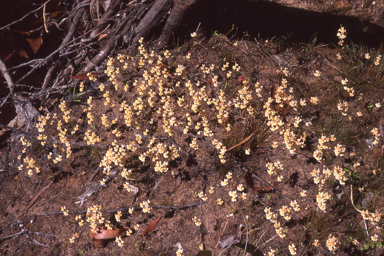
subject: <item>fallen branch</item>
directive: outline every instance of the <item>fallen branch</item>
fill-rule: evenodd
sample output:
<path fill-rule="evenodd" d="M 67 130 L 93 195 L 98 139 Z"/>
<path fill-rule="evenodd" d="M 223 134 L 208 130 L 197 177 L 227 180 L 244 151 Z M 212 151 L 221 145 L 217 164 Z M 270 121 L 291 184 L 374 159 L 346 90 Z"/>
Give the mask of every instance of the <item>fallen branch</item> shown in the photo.
<path fill-rule="evenodd" d="M 44 5 L 41 5 L 41 6 L 34 10 L 28 13 L 21 18 L 7 25 L 0 28 L 0 30 L 2 30 L 11 26 L 23 20 L 28 16 L 31 14 L 32 14 L 38 11 L 43 8 Z"/>
<path fill-rule="evenodd" d="M 36 241 L 35 239 L 28 235 L 28 232 L 26 235 L 29 239 L 33 240 L 31 241 L 38 245 L 43 247 L 50 248 L 50 246 L 46 245 L 43 244 Z"/>
<path fill-rule="evenodd" d="M 161 206 L 163 205 L 155 206 L 151 206 L 152 208 L 157 209 L 172 209 L 177 210 L 189 208 L 201 205 L 203 203 L 199 202 L 193 204 L 178 206 Z M 47 216 L 54 215 L 60 215 L 64 213 L 61 211 L 55 211 L 53 212 L 33 213 L 27 215 Z M 116 213 L 119 211 L 124 212 L 129 211 L 130 208 L 119 208 L 115 209 L 102 211 L 105 213 Z M 88 210 L 78 210 L 76 211 L 68 211 L 68 214 L 86 214 Z M 137 206 L 132 208 L 136 211 L 139 210 L 142 210 L 142 207 Z"/>
<path fill-rule="evenodd" d="M 19 232 L 12 235 L 11 235 L 4 237 L 0 237 L 0 241 L 1 241 L 11 238 L 19 236 L 23 234 L 27 233 L 27 231 L 23 230 Z"/>

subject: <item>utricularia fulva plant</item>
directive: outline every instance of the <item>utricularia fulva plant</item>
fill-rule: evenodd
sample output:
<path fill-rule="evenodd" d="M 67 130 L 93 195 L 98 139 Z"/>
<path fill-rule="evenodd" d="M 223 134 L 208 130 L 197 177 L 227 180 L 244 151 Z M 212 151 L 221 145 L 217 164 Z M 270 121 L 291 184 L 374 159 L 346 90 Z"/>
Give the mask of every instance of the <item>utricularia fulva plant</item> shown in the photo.
<path fill-rule="evenodd" d="M 287 224 L 315 213 L 324 217 L 333 210 L 335 194 L 332 189 L 336 185 L 347 194 L 353 193 L 350 176 L 343 164 L 343 158 L 354 157 L 334 134 L 322 134 L 316 137 L 311 119 L 300 114 L 308 107 L 321 108 L 321 97 L 314 95 L 308 98 L 301 98 L 291 83 L 289 67 L 281 67 L 276 72 L 282 76 L 271 85 L 262 84 L 259 80 L 253 82 L 243 74 L 241 65 L 234 60 L 224 58 L 218 63 L 193 64 L 193 51 L 181 56 L 167 50 L 162 52 L 147 49 L 141 39 L 136 56 L 122 55 L 109 59 L 105 70 L 106 80 L 89 73 L 89 81 L 79 84 L 78 94 L 83 93 L 82 104 L 75 105 L 70 99 L 60 101 L 57 111 L 51 112 L 45 107 L 39 108 L 42 114 L 36 127 L 38 132 L 36 138 L 21 136 L 20 141 L 25 148 L 19 156 L 19 170 L 24 170 L 28 176 L 37 175 L 51 166 L 60 167 L 64 161 L 71 162 L 74 157 L 74 148 L 88 147 L 100 149 L 101 155 L 98 165 L 105 177 L 98 181 L 103 185 L 113 170 L 118 170 L 122 185 L 129 192 L 133 190 L 132 179 L 134 172 L 129 166 L 129 159 L 135 159 L 159 174 L 175 175 L 170 162 L 191 156 L 203 150 L 214 156 L 203 160 L 224 167 L 231 156 L 230 146 L 226 142 L 236 131 L 236 123 L 248 120 L 265 122 L 268 136 L 263 142 L 268 148 L 286 150 L 292 158 L 300 155 L 311 136 L 314 146 L 311 155 L 318 167 L 308 171 L 313 186 L 308 189 L 291 187 L 297 197 L 287 200 L 279 206 L 264 204 L 263 209 L 266 224 L 270 222 L 275 232 L 270 236 L 285 240 L 285 248 L 271 248 L 268 254 L 273 255 L 284 249 L 292 255 L 299 254 L 311 247 L 334 253 L 341 247 L 341 236 L 336 232 L 315 233 L 308 228 L 312 225 L 303 226 L 300 232 L 311 232 L 311 242 L 304 244 L 290 232 Z M 197 191 L 195 197 L 204 202 L 209 201 L 223 207 L 227 205 L 240 210 L 243 200 L 250 200 L 246 184 L 233 180 L 233 173 L 229 171 L 205 192 Z M 292 172 L 276 156 L 265 162 L 265 172 L 270 182 L 277 185 L 289 182 Z M 77 215 L 75 219 L 79 227 L 88 223 L 92 232 L 101 227 L 112 228 L 112 224 L 104 218 L 101 205 L 94 205 L 87 210 L 86 216 Z M 370 227 L 369 234 L 373 241 L 377 240 L 380 229 L 377 225 L 382 215 L 376 211 L 356 210 Z M 252 157 L 256 147 L 251 139 L 238 146 L 243 157 Z M 337 102 L 335 107 L 342 118 L 347 118 L 351 115 L 348 100 Z M 347 78 L 341 78 L 341 86 L 351 100 L 359 97 Z M 146 199 L 137 205 L 131 205 L 127 214 L 132 214 L 135 207 L 141 208 L 143 215 L 153 211 L 150 200 Z M 341 26 L 337 33 L 340 48 L 335 59 L 341 60 L 347 31 Z M 30 152 L 33 144 L 37 141 L 44 154 L 45 162 L 38 161 Z M 371 127 L 374 144 L 378 144 L 381 136 L 377 127 Z M 203 222 L 197 215 L 190 220 L 198 228 Z M 333 164 L 328 165 L 325 156 L 331 154 L 334 158 Z M 374 66 L 381 66 L 381 54 L 374 59 Z M 226 197 L 214 196 L 218 190 L 226 190 Z M 312 73 L 318 79 L 322 79 L 322 71 L 316 70 Z M 121 221 L 122 211 L 114 215 L 117 224 Z M 76 233 L 69 239 L 72 244 L 80 236 Z M 71 212 L 63 205 L 61 210 L 65 216 Z M 118 246 L 123 246 L 123 239 L 119 236 L 116 240 Z M 354 161 L 352 168 L 359 168 L 359 163 Z M 357 244 L 362 242 L 355 238 L 352 243 Z M 381 108 L 380 101 L 373 108 Z M 313 200 L 315 204 L 310 206 L 307 202 Z M 182 254 L 184 250 L 178 249 L 178 254 Z M 357 118 L 363 114 L 358 110 Z"/>

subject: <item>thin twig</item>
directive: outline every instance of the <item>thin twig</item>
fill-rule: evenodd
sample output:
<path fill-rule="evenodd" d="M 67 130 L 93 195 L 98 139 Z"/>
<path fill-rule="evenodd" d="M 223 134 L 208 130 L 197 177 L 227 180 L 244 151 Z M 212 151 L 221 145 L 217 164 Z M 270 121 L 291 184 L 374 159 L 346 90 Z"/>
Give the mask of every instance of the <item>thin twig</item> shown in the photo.
<path fill-rule="evenodd" d="M 9 89 L 12 94 L 13 92 L 13 90 L 14 84 L 10 75 L 3 61 L 0 58 L 0 70 L 6 81 L 7 82 L 8 88 Z"/>
<path fill-rule="evenodd" d="M 215 249 L 216 249 L 219 243 L 223 233 L 224 233 L 225 230 L 230 217 L 227 217 L 227 221 L 226 222 L 223 230 L 220 234 L 219 238 L 214 248 Z"/>
<path fill-rule="evenodd" d="M 223 249 L 223 251 L 217 256 L 221 256 L 222 252 L 223 253 L 231 247 L 231 246 L 226 247 L 228 248 Z"/>
<path fill-rule="evenodd" d="M 34 197 L 31 201 L 30 203 L 20 215 L 19 217 L 25 213 L 34 203 L 42 193 L 52 185 L 53 181 L 51 181 L 48 185 L 41 189 Z"/>
<path fill-rule="evenodd" d="M 41 206 L 45 204 L 51 200 L 55 198 L 61 194 L 59 192 L 58 194 L 54 196 L 40 204 L 35 207 L 37 207 Z"/>
<path fill-rule="evenodd" d="M 39 232 L 31 232 L 38 235 L 49 236 L 56 237 L 56 235 L 43 233 Z"/>
<path fill-rule="evenodd" d="M 258 249 L 265 244 L 269 243 L 271 241 L 277 237 L 279 235 L 275 234 L 274 236 L 265 242 L 263 243 L 259 246 L 256 248 Z"/>
<path fill-rule="evenodd" d="M 43 6 L 44 6 L 43 10 L 43 14 L 44 26 L 46 33 L 49 33 L 46 23 L 46 7 L 47 3 L 51 1 L 52 0 L 49 0 L 45 2 Z"/>
<path fill-rule="evenodd" d="M 26 234 L 28 238 L 30 238 L 34 243 L 43 247 L 50 248 L 50 246 L 46 245 L 43 244 L 38 242 L 32 237 L 27 234 Z"/>
<path fill-rule="evenodd" d="M 0 28 L 0 30 L 2 30 L 11 26 L 16 23 L 21 21 L 31 14 L 32 14 L 38 11 L 42 8 L 43 8 L 43 5 L 41 5 L 41 6 L 34 10 L 28 13 L 21 18 L 7 25 Z"/>
<path fill-rule="evenodd" d="M 15 66 L 12 67 L 7 69 L 8 71 L 12 70 L 25 66 L 29 65 L 32 66 L 36 64 L 34 63 L 40 64 L 38 63 L 43 61 L 45 60 L 41 58 L 39 59 L 34 59 L 30 61 L 22 63 L 22 64 Z"/>
<path fill-rule="evenodd" d="M 240 211 L 241 214 L 244 220 L 246 227 L 246 241 L 245 245 L 244 252 L 243 256 L 245 256 L 246 252 L 247 252 L 248 238 L 248 227 L 247 222 L 244 216 L 242 211 Z"/>
<path fill-rule="evenodd" d="M 256 245 L 258 249 L 261 245 L 259 246 L 257 246 L 260 241 L 261 241 L 261 240 L 265 234 L 266 232 L 267 231 L 268 231 L 271 225 L 269 225 L 264 231 L 259 238 L 259 239 L 256 244 L 256 240 L 255 243 L 254 241 L 255 247 Z"/>
<path fill-rule="evenodd" d="M 15 254 L 20 247 L 25 243 L 27 239 L 24 239 L 24 240 L 14 251 L 12 255 L 12 256 L 15 255 Z"/>
<path fill-rule="evenodd" d="M 4 237 L 0 237 L 0 241 L 2 241 L 10 238 L 19 236 L 25 233 L 27 233 L 27 231 L 23 230 L 19 232 L 12 235 L 11 235 Z"/>

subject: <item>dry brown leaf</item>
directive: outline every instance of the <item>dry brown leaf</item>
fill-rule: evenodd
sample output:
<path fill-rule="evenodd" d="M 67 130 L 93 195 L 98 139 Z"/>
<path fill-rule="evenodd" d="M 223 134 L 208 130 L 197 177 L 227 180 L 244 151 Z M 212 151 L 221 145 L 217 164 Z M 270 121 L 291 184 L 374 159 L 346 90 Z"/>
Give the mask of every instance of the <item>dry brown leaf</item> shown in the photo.
<path fill-rule="evenodd" d="M 244 139 L 239 143 L 233 146 L 226 151 L 228 151 L 232 149 L 245 143 L 255 134 L 253 132 L 251 135 Z"/>
<path fill-rule="evenodd" d="M 7 55 L 3 60 L 3 62 L 5 62 L 9 59 L 15 54 L 11 53 Z"/>
<path fill-rule="evenodd" d="M 374 155 L 377 160 L 380 159 L 383 154 L 383 150 L 382 147 L 376 146 L 378 147 L 375 147 L 374 151 Z"/>
<path fill-rule="evenodd" d="M 80 74 L 69 77 L 72 79 L 85 80 L 89 79 L 88 73 L 83 73 L 85 74 Z M 89 76 L 95 77 L 99 77 L 99 76 L 104 73 L 101 73 L 94 72 L 89 74 L 91 75 Z"/>
<path fill-rule="evenodd" d="M 96 233 L 90 232 L 90 237 L 94 239 L 112 239 L 120 236 L 124 236 L 126 235 L 126 231 L 128 231 L 131 229 L 128 227 L 118 228 L 114 228 L 111 230 L 109 230 L 105 227 L 101 227 Z"/>
<path fill-rule="evenodd" d="M 21 214 L 21 215 L 25 213 L 34 203 L 38 198 L 46 189 L 50 187 L 53 182 L 52 180 L 47 186 L 42 188 L 35 196 L 30 203 L 26 208 Z"/>
<path fill-rule="evenodd" d="M 245 179 L 248 186 L 252 188 L 252 190 L 259 192 L 269 192 L 273 190 L 273 187 L 269 186 L 270 185 L 264 186 L 257 184 L 255 184 L 253 180 L 252 175 L 250 172 L 247 172 L 245 176 Z"/>
<path fill-rule="evenodd" d="M 161 216 L 160 216 L 154 221 L 153 221 L 141 235 L 143 237 L 149 232 L 151 232 L 155 227 L 158 221 L 160 220 Z"/>
<path fill-rule="evenodd" d="M 99 37 L 98 41 L 99 41 L 108 36 L 108 34 L 101 34 Z"/>
<path fill-rule="evenodd" d="M 34 53 L 38 53 L 37 52 L 40 48 L 42 44 L 43 40 L 42 42 L 42 38 L 41 36 L 37 38 L 27 39 L 26 39 Z"/>
<path fill-rule="evenodd" d="M 100 248 L 101 247 L 105 247 L 108 241 L 106 240 L 117 238 L 115 237 L 125 236 L 127 231 L 131 230 L 130 229 L 129 227 L 117 228 L 115 228 L 111 230 L 109 230 L 105 227 L 101 227 L 96 233 L 90 232 L 90 237 L 92 238 L 94 247 Z"/>
<path fill-rule="evenodd" d="M 22 50 L 21 49 L 18 53 L 19 56 L 23 58 L 29 59 L 29 57 L 26 51 Z"/>

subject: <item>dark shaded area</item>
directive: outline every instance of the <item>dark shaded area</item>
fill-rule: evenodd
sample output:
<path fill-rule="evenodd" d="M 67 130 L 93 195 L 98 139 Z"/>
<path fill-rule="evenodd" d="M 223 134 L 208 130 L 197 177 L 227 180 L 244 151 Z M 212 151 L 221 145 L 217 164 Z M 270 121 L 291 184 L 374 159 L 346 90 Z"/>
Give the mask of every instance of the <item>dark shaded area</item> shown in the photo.
<path fill-rule="evenodd" d="M 235 38 L 243 38 L 245 32 L 248 34 L 250 39 L 270 39 L 273 37 L 285 37 L 288 42 L 302 43 L 311 43 L 314 38 L 317 37 L 316 43 L 330 43 L 337 44 L 338 40 L 336 34 L 342 23 L 347 31 L 347 38 L 346 42 L 352 41 L 357 44 L 363 43 L 365 46 L 378 48 L 384 40 L 384 28 L 368 22 L 361 21 L 356 18 L 327 13 L 321 13 L 294 8 L 291 8 L 268 2 L 262 1 L 234 0 L 205 0 L 196 2 L 184 17 L 181 25 L 175 32 L 175 38 L 180 38 L 180 43 L 182 43 L 190 38 L 190 33 L 196 30 L 201 21 L 200 27 L 206 32 L 206 36 L 210 36 L 216 31 L 226 34 L 230 31 L 233 24 L 236 29 L 227 35 L 230 37 L 235 33 Z"/>

